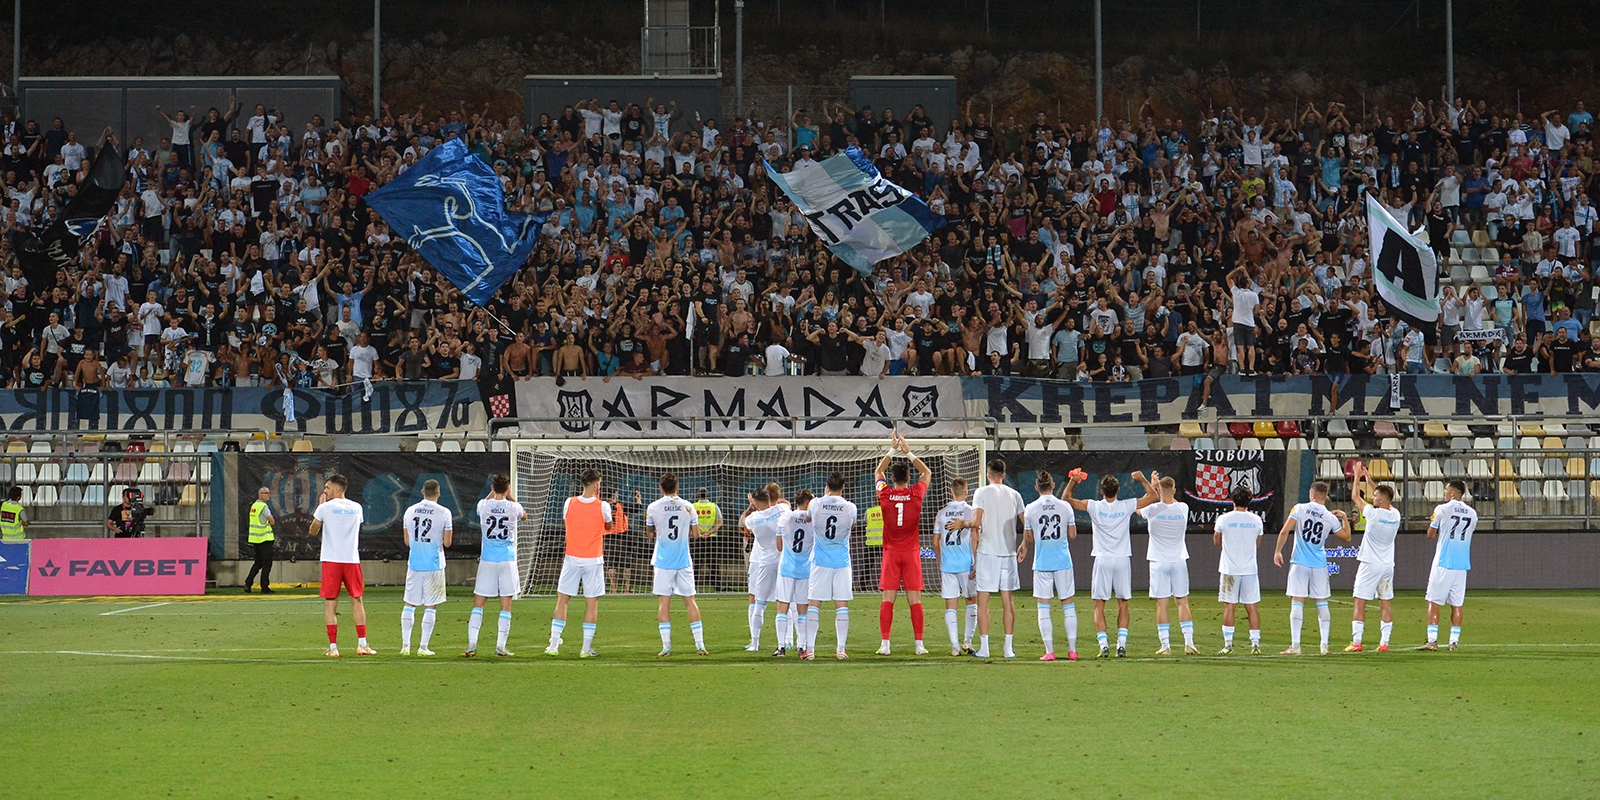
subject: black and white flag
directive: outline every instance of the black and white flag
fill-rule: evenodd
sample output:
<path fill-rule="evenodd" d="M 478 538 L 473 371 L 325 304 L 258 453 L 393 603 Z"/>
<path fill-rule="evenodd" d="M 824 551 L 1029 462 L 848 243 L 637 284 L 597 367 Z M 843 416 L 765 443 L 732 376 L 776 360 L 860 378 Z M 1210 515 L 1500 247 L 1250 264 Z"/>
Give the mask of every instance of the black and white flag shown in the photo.
<path fill-rule="evenodd" d="M 1434 331 L 1439 316 L 1438 279 L 1438 264 L 1433 250 L 1412 232 L 1373 196 L 1369 194 L 1366 199 L 1367 217 L 1374 285 L 1393 317 L 1423 331 Z"/>

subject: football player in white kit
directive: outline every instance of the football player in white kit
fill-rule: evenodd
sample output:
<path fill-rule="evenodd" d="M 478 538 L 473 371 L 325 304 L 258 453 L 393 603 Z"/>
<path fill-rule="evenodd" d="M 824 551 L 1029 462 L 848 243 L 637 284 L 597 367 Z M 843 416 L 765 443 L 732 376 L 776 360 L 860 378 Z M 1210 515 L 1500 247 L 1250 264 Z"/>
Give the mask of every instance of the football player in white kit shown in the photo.
<path fill-rule="evenodd" d="M 820 617 L 820 602 L 832 601 L 835 609 L 836 659 L 847 660 L 846 645 L 849 627 L 849 603 L 853 598 L 850 550 L 851 533 L 858 517 L 858 506 L 842 496 L 845 481 L 842 473 L 836 471 L 829 474 L 824 495 L 813 499 L 809 505 L 809 515 L 814 534 L 814 546 L 810 576 L 807 628 L 811 640 L 807 647 L 808 655 L 813 651 Z"/>
<path fill-rule="evenodd" d="M 815 539 L 809 508 L 814 497 L 810 491 L 802 490 L 796 494 L 794 506 L 798 509 L 785 512 L 779 520 L 777 546 L 781 552 L 779 571 L 773 596 L 778 605 L 776 620 L 778 645 L 772 656 L 787 657 L 791 628 L 795 634 L 797 649 L 802 660 L 813 660 L 811 654 L 813 633 L 807 630 L 809 600 L 808 596 Z"/>
<path fill-rule="evenodd" d="M 671 595 L 682 597 L 688 616 L 698 656 L 708 655 L 703 639 L 702 616 L 695 597 L 696 590 L 694 573 L 689 551 L 689 540 L 705 535 L 699 525 L 699 512 L 693 504 L 677 495 L 678 479 L 675 473 L 669 472 L 662 475 L 659 481 L 662 496 L 649 504 L 646 511 L 646 536 L 655 540 L 652 558 L 653 576 L 653 592 L 658 598 L 658 627 L 662 641 L 661 658 L 672 654 L 669 607 Z M 636 502 L 643 502 L 636 491 Z"/>
<path fill-rule="evenodd" d="M 1260 618 L 1258 606 L 1261 597 L 1256 553 L 1266 527 L 1261 517 L 1249 510 L 1254 494 L 1245 486 L 1235 486 L 1229 495 L 1234 509 L 1218 516 L 1214 523 L 1213 543 L 1221 550 L 1219 561 L 1219 600 L 1224 606 L 1222 628 L 1224 644 L 1218 655 L 1231 655 L 1233 646 L 1236 605 L 1242 604 L 1246 606 L 1252 655 L 1260 655 Z"/>
<path fill-rule="evenodd" d="M 750 640 L 744 650 L 757 653 L 767 603 L 773 598 L 780 561 L 780 553 L 776 546 L 778 522 L 783 514 L 790 510 L 786 504 L 775 503 L 768 487 L 761 487 L 748 495 L 749 507 L 741 516 L 740 527 L 749 533 L 752 540 L 749 555 L 748 589 L 749 597 L 748 616 Z"/>
<path fill-rule="evenodd" d="M 1470 545 L 1478 520 L 1477 512 L 1464 501 L 1466 487 L 1463 481 L 1457 479 L 1446 482 L 1445 502 L 1435 508 L 1428 532 L 1429 539 L 1437 539 L 1436 551 L 1425 595 L 1428 602 L 1427 642 L 1417 649 L 1425 651 L 1437 651 L 1439 608 L 1445 604 L 1451 607 L 1451 626 L 1448 650 L 1458 650 L 1461 629 L 1466 578 L 1470 568 Z"/>
<path fill-rule="evenodd" d="M 1349 542 L 1352 537 L 1349 519 L 1343 511 L 1329 511 L 1326 506 L 1329 485 L 1319 480 L 1311 485 L 1309 501 L 1294 506 L 1280 531 L 1275 548 L 1274 564 L 1284 567 L 1283 549 L 1291 534 L 1295 537 L 1286 593 L 1291 599 L 1290 625 L 1291 645 L 1279 655 L 1299 655 L 1304 612 L 1304 602 L 1307 596 L 1316 600 L 1321 641 L 1320 652 L 1327 655 L 1331 620 L 1328 601 L 1331 595 L 1329 588 L 1325 542 L 1330 534 L 1343 541 Z"/>
<path fill-rule="evenodd" d="M 409 656 L 417 606 L 424 607 L 420 642 L 416 653 L 420 656 L 434 655 L 429 646 L 436 621 L 436 607 L 446 599 L 444 548 L 451 546 L 453 535 L 451 510 L 439 504 L 440 488 L 438 481 L 430 479 L 424 483 L 422 491 L 423 499 L 406 510 L 403 517 L 403 531 L 409 554 L 401 618 L 402 654 Z"/>
<path fill-rule="evenodd" d="M 1146 493 L 1140 498 L 1116 499 L 1121 485 L 1114 475 L 1104 475 L 1098 486 L 1103 499 L 1082 501 L 1071 497 L 1075 487 L 1085 476 L 1082 470 L 1074 470 L 1070 475 L 1065 498 L 1075 510 L 1088 512 L 1092 525 L 1093 562 L 1091 588 L 1100 658 L 1108 658 L 1111 653 L 1108 641 L 1105 602 L 1115 597 L 1118 605 L 1118 625 L 1116 657 L 1125 657 L 1129 620 L 1128 602 L 1131 598 L 1131 543 L 1129 531 L 1132 516 L 1157 500 L 1158 496 L 1152 484 L 1138 471 L 1131 476 L 1146 488 Z M 1159 479 L 1159 472 L 1151 475 Z"/>
<path fill-rule="evenodd" d="M 1147 558 L 1150 570 L 1149 596 L 1156 601 L 1159 648 L 1155 655 L 1162 656 L 1171 654 L 1168 601 L 1175 598 L 1187 655 L 1199 655 L 1194 643 L 1193 621 L 1188 600 L 1189 580 L 1187 569 L 1188 554 L 1185 540 L 1188 524 L 1188 505 L 1176 500 L 1176 486 L 1172 477 L 1160 477 L 1157 483 L 1159 501 L 1146 507 L 1140 512 L 1147 522 L 1148 534 Z"/>
<path fill-rule="evenodd" d="M 1063 610 L 1065 631 L 1068 639 L 1068 661 L 1076 661 L 1077 616 L 1075 606 L 1075 580 L 1068 542 L 1077 535 L 1075 512 L 1069 504 L 1053 494 L 1054 479 L 1048 472 L 1040 470 L 1036 479 L 1037 499 L 1026 506 L 1023 517 L 1025 532 L 1031 534 L 1035 545 L 1033 592 L 1036 600 L 1039 627 L 1045 650 L 1040 661 L 1056 661 L 1053 641 L 1052 600 L 1060 600 Z M 1024 537 L 1020 558 L 1024 558 L 1028 539 Z"/>
<path fill-rule="evenodd" d="M 509 493 L 509 476 L 500 472 L 492 477 L 490 492 L 477 506 L 482 532 L 482 547 L 474 591 L 474 605 L 469 617 L 468 645 L 461 655 L 469 658 L 476 655 L 478 635 L 482 624 L 483 610 L 488 598 L 498 597 L 500 608 L 497 627 L 496 655 L 506 657 L 515 655 L 506 648 L 512 618 L 511 605 L 520 589 L 516 566 L 515 535 L 518 522 L 526 517 L 524 509 Z"/>
<path fill-rule="evenodd" d="M 953 657 L 972 652 L 971 642 L 976 627 L 978 610 L 974 580 L 976 541 L 968 528 L 951 526 L 954 520 L 971 521 L 975 510 L 966 500 L 967 480 L 957 477 L 949 481 L 950 501 L 937 513 L 934 524 L 934 551 L 941 569 L 941 597 L 946 601 L 945 620 Z M 958 640 L 958 607 L 966 599 L 964 635 Z"/>
<path fill-rule="evenodd" d="M 1393 626 L 1392 599 L 1394 595 L 1395 541 L 1401 522 L 1400 512 L 1393 507 L 1394 491 L 1390 485 L 1377 485 L 1363 463 L 1355 462 L 1353 474 L 1355 489 L 1352 500 L 1356 511 L 1364 521 L 1364 534 L 1358 553 L 1359 564 L 1353 592 L 1352 639 L 1344 652 L 1362 652 L 1366 607 L 1371 600 L 1378 599 L 1381 607 L 1381 636 L 1377 652 L 1387 652 Z"/>

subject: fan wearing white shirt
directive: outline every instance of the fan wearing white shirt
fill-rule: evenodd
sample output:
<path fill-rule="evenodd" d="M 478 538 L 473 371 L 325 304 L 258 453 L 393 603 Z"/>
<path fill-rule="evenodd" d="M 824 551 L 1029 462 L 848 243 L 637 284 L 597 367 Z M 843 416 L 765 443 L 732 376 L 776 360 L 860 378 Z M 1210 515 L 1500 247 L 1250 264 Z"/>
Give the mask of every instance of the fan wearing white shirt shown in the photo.
<path fill-rule="evenodd" d="M 1170 477 L 1161 477 L 1157 483 L 1160 500 L 1140 511 L 1146 521 L 1148 529 L 1147 557 L 1150 569 L 1149 596 L 1157 602 L 1158 656 L 1170 655 L 1170 626 L 1168 612 L 1168 601 L 1175 598 L 1187 655 L 1200 655 L 1194 644 L 1193 621 L 1188 601 L 1189 585 L 1186 542 L 1189 509 L 1186 503 L 1176 501 L 1176 482 Z"/>
<path fill-rule="evenodd" d="M 1116 499 L 1121 485 L 1115 475 L 1104 475 L 1098 484 L 1102 499 L 1084 501 L 1073 497 L 1074 487 L 1086 477 L 1082 470 L 1075 470 L 1070 474 L 1064 497 L 1075 510 L 1088 512 L 1092 524 L 1092 555 L 1094 559 L 1091 581 L 1091 590 L 1099 651 L 1098 658 L 1110 657 L 1105 610 L 1105 602 L 1114 596 L 1118 604 L 1118 621 L 1117 658 L 1125 658 L 1129 620 L 1129 600 L 1131 596 L 1131 545 L 1129 530 L 1132 516 L 1158 500 L 1159 496 L 1154 487 L 1141 472 L 1135 471 L 1131 476 L 1147 490 L 1141 498 Z M 1152 477 L 1159 479 L 1159 473 L 1152 473 Z"/>
<path fill-rule="evenodd" d="M 1366 607 L 1373 598 L 1379 599 L 1381 610 L 1381 637 L 1377 652 L 1387 652 L 1393 624 L 1392 601 L 1394 594 L 1394 547 L 1402 516 L 1393 506 L 1394 490 L 1390 485 L 1377 485 L 1363 462 L 1355 462 L 1353 475 L 1355 483 L 1352 498 L 1357 514 L 1363 519 L 1365 531 L 1358 552 L 1359 564 L 1354 587 L 1354 609 L 1352 619 L 1352 640 L 1344 652 L 1362 652 Z"/>

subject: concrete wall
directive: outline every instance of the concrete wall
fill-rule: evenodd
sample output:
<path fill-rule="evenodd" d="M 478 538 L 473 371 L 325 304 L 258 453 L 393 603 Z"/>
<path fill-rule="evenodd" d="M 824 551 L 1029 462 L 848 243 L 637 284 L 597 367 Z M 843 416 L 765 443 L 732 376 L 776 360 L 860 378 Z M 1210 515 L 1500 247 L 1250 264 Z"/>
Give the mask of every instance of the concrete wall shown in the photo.
<path fill-rule="evenodd" d="M 262 77 L 215 76 L 191 77 L 106 76 L 102 77 L 23 77 L 19 85 L 23 118 L 36 120 L 42 130 L 49 130 L 53 117 L 62 117 L 68 130 L 77 132 L 79 140 L 92 145 L 105 127 L 112 127 L 126 148 L 131 146 L 135 137 L 143 137 L 146 149 L 154 149 L 161 138 L 170 136 L 171 128 L 154 109 L 159 104 L 169 116 L 194 106 L 193 115 L 202 119 L 213 106 L 222 114 L 228 109 L 230 95 L 237 93 L 240 109 L 234 125 L 242 129 L 257 103 L 278 109 L 297 137 L 314 113 L 330 121 L 339 115 L 342 99 L 342 80 L 336 76 Z"/>
<path fill-rule="evenodd" d="M 874 119 L 881 119 L 883 108 L 894 110 L 897 120 L 909 116 L 914 105 L 921 104 L 930 120 L 936 125 L 941 138 L 951 122 L 960 112 L 956 99 L 956 80 L 954 76 L 852 76 L 850 80 L 850 107 L 858 109 L 870 104 L 874 112 Z"/>
<path fill-rule="evenodd" d="M 556 120 L 566 105 L 578 105 L 597 98 L 603 108 L 614 98 L 623 108 L 636 101 L 643 109 L 650 98 L 669 105 L 675 101 L 680 114 L 673 122 L 672 131 L 677 132 L 697 130 L 696 112 L 704 118 L 715 119 L 722 115 L 722 81 L 716 77 L 541 75 L 529 75 L 524 78 L 525 123 L 533 124 L 543 112 Z M 646 124 L 652 124 L 646 108 Z M 727 126 L 719 122 L 718 128 L 726 130 Z"/>

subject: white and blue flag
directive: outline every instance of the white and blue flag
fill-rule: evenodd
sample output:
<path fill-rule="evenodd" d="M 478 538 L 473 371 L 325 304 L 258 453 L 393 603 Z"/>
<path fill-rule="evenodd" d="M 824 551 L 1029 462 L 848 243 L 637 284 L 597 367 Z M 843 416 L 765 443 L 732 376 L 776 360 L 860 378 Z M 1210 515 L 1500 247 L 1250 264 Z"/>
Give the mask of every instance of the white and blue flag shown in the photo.
<path fill-rule="evenodd" d="M 779 173 L 767 162 L 767 174 L 799 208 L 815 234 L 841 259 L 864 274 L 870 273 L 875 263 L 910 250 L 946 223 L 943 217 L 932 212 L 920 198 L 886 179 L 860 150 L 853 146 L 843 153 L 815 162 L 796 166 L 786 173 Z"/>
<path fill-rule="evenodd" d="M 501 182 L 487 163 L 469 153 L 460 138 L 453 138 L 437 146 L 395 180 L 366 196 L 367 203 L 383 217 L 393 231 L 477 305 L 483 306 L 528 260 L 546 215 L 530 215 L 506 210 Z"/>

